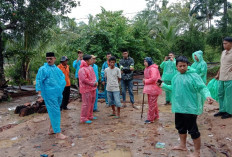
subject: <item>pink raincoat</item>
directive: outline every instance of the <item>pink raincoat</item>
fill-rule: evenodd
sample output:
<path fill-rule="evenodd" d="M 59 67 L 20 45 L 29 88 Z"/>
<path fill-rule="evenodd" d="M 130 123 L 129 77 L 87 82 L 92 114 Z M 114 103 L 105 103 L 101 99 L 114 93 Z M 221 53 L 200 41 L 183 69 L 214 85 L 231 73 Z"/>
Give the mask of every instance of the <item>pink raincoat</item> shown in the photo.
<path fill-rule="evenodd" d="M 80 92 L 81 93 L 86 93 L 91 91 L 96 90 L 97 87 L 94 87 L 94 85 L 96 82 L 96 78 L 93 68 L 87 64 L 83 59 L 81 62 L 80 69 L 78 73 L 79 80 Z"/>
<path fill-rule="evenodd" d="M 160 74 L 158 68 L 159 67 L 155 64 L 154 64 L 150 66 L 146 68 L 145 67 L 144 73 L 144 77 L 145 81 L 143 93 L 147 94 L 148 96 L 148 102 L 149 108 L 147 116 L 147 120 L 150 120 L 152 122 L 156 119 L 160 118 L 159 117 L 158 104 L 157 105 L 158 95 L 160 95 L 162 93 L 162 89 L 156 85 L 156 81 L 157 83 L 158 79 L 161 79 Z"/>
<path fill-rule="evenodd" d="M 78 73 L 80 85 L 80 93 L 82 93 L 82 104 L 80 120 L 82 123 L 86 121 L 94 119 L 93 118 L 93 109 L 96 97 L 96 88 L 94 85 L 96 81 L 96 77 L 93 68 L 86 63 L 85 61 L 81 61 L 80 69 Z"/>
<path fill-rule="evenodd" d="M 160 74 L 158 68 L 159 67 L 155 64 L 151 65 L 149 67 L 145 68 L 144 72 L 144 76 L 145 82 L 143 93 L 153 95 L 160 95 L 162 93 L 162 89 L 156 85 L 156 81 L 157 83 L 158 79 L 161 79 Z"/>

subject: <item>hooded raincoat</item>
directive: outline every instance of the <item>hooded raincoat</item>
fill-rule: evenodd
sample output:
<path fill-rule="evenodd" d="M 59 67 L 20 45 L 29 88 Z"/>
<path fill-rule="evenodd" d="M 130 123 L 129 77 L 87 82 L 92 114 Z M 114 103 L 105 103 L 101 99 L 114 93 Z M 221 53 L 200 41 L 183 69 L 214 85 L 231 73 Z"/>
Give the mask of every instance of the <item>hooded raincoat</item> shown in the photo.
<path fill-rule="evenodd" d="M 158 94 L 159 96 L 162 92 L 162 89 L 156 85 L 156 82 L 161 78 L 160 75 L 158 68 L 159 67 L 155 64 L 153 64 L 144 69 L 144 77 L 145 81 L 144 84 L 144 88 L 143 93 L 147 94 L 148 96 L 148 102 L 149 108 L 147 116 L 147 120 L 151 121 L 153 122 L 154 120 L 159 118 L 158 106 L 157 102 L 158 98 Z"/>
<path fill-rule="evenodd" d="M 191 66 L 191 68 L 194 68 L 195 69 L 197 74 L 199 74 L 205 84 L 207 81 L 207 64 L 204 60 L 203 57 L 203 53 L 200 49 L 199 51 L 194 52 L 192 55 L 194 62 Z M 198 62 L 195 58 L 195 54 L 196 55 L 199 61 Z"/>
<path fill-rule="evenodd" d="M 177 71 L 176 66 L 176 62 L 175 57 L 172 62 L 170 59 L 166 61 L 163 61 L 160 66 L 160 68 L 164 69 L 163 70 L 162 79 L 163 80 L 165 84 L 170 85 L 171 85 L 171 81 L 174 76 L 176 75 Z M 166 95 L 166 102 L 170 102 L 171 100 L 171 92 L 169 91 L 165 91 Z"/>
<path fill-rule="evenodd" d="M 93 68 L 90 66 L 83 60 L 84 61 L 81 61 L 80 69 L 78 73 L 80 84 L 80 92 L 82 95 L 82 104 L 80 121 L 83 122 L 94 119 L 93 118 L 93 109 L 96 96 L 96 86 L 94 86 L 96 82 L 96 77 Z"/>
<path fill-rule="evenodd" d="M 174 113 L 178 113 L 191 114 L 198 115 L 202 114 L 204 101 L 207 97 L 211 97 L 211 95 L 208 89 L 205 84 L 202 80 L 200 76 L 196 73 L 194 71 L 188 70 L 186 73 L 182 74 L 178 72 L 173 78 L 172 81 L 172 85 L 167 85 L 163 82 L 163 89 L 172 91 L 172 112 Z"/>
<path fill-rule="evenodd" d="M 64 88 L 66 84 L 65 77 L 62 71 L 55 65 L 50 66 L 48 63 L 45 63 L 38 71 L 36 78 L 36 91 L 41 91 L 41 94 L 45 102 L 46 107 L 48 112 L 51 123 L 54 133 L 59 133 L 61 132 L 60 125 L 61 119 L 60 106 L 62 102 L 62 95 Z"/>

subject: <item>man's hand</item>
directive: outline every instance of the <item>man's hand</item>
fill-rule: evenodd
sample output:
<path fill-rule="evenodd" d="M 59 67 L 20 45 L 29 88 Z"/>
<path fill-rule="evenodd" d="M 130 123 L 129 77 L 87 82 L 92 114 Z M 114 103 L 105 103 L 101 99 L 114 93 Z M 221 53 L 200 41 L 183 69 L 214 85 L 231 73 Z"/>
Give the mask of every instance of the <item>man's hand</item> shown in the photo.
<path fill-rule="evenodd" d="M 171 57 L 170 60 L 171 61 L 175 60 Z"/>
<path fill-rule="evenodd" d="M 145 86 L 145 79 L 143 79 L 143 83 Z"/>
<path fill-rule="evenodd" d="M 134 68 L 132 67 L 129 68 L 131 69 L 129 70 L 134 71 Z"/>
<path fill-rule="evenodd" d="M 232 66 L 229 71 L 230 72 L 232 72 Z"/>
<path fill-rule="evenodd" d="M 42 96 L 39 96 L 37 100 L 39 103 L 42 103 L 44 99 L 43 100 Z"/>
<path fill-rule="evenodd" d="M 206 98 L 209 104 L 212 104 L 215 100 L 213 98 L 209 97 Z"/>
<path fill-rule="evenodd" d="M 165 55 L 164 61 L 167 61 L 168 59 L 167 55 L 166 57 Z"/>
<path fill-rule="evenodd" d="M 98 82 L 95 82 L 94 86 L 96 86 L 94 87 L 98 86 Z"/>
<path fill-rule="evenodd" d="M 219 77 L 219 75 L 218 73 L 215 77 L 215 79 L 217 79 L 218 81 Z"/>
<path fill-rule="evenodd" d="M 103 80 L 102 84 L 105 85 L 105 82 Z"/>

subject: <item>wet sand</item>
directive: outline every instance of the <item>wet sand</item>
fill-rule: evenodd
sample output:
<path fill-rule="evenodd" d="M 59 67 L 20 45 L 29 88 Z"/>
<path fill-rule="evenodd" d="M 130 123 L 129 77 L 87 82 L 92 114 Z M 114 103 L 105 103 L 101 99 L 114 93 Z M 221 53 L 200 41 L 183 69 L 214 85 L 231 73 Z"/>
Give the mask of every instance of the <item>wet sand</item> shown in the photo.
<path fill-rule="evenodd" d="M 67 106 L 72 110 L 62 111 L 62 125 L 61 123 L 62 132 L 69 137 L 67 140 L 59 140 L 55 139 L 55 135 L 48 135 L 49 121 L 48 114 L 35 114 L 25 117 L 20 117 L 14 114 L 13 110 L 15 106 L 23 104 L 31 101 L 36 97 L 32 96 L 19 98 L 10 102 L 5 102 L 0 104 L 0 127 L 10 124 L 16 124 L 8 129 L 0 132 L 0 156 L 5 157 L 9 156 L 14 157 L 37 157 L 43 154 L 48 154 L 49 156 L 62 157 L 147 157 L 184 157 L 193 150 L 193 144 L 189 135 L 188 138 L 188 152 L 173 151 L 171 148 L 180 142 L 174 123 L 174 114 L 171 113 L 171 106 L 164 106 L 165 98 L 165 92 L 159 97 L 158 102 L 160 113 L 160 119 L 151 124 L 144 124 L 147 113 L 147 99 L 145 96 L 145 109 L 142 121 L 141 114 L 142 94 L 140 89 L 139 93 L 135 92 L 136 105 L 140 108 L 137 110 L 133 109 L 128 102 L 126 108 L 121 110 L 121 119 L 114 119 L 108 116 L 111 112 L 111 108 L 107 108 L 104 103 L 98 103 L 100 112 L 94 113 L 98 120 L 94 120 L 92 124 L 88 125 L 79 123 L 81 106 L 81 103 L 77 101 L 72 102 Z M 208 105 L 206 102 L 203 114 L 198 119 L 198 124 L 202 139 L 201 157 L 222 157 L 231 156 L 232 144 L 232 131 L 231 118 L 223 120 L 220 118 L 213 117 L 213 113 L 218 112 L 218 104 Z M 165 148 L 155 148 L 157 142 L 165 143 Z"/>

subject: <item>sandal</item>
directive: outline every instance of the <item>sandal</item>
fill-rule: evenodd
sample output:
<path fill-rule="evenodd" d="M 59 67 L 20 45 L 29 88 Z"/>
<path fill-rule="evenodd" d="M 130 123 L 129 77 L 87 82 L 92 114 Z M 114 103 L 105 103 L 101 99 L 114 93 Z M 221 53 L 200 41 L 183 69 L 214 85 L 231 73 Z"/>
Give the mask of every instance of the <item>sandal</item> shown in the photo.
<path fill-rule="evenodd" d="M 115 114 L 109 114 L 108 117 L 115 116 L 117 115 Z"/>

